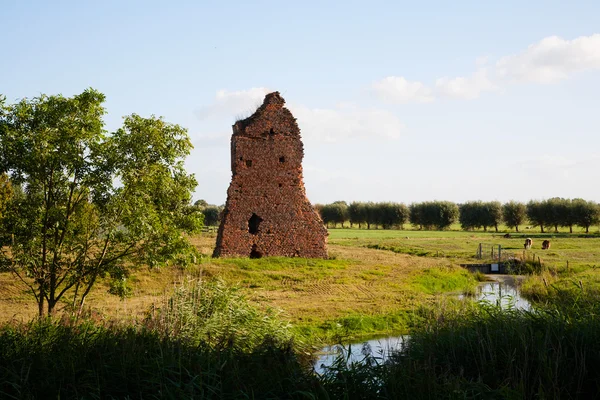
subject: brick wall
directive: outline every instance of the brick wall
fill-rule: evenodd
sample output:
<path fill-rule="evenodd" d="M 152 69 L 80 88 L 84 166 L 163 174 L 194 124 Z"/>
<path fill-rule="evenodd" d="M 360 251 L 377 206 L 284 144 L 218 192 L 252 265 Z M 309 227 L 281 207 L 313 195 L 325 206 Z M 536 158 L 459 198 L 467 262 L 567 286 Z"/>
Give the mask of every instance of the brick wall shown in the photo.
<path fill-rule="evenodd" d="M 303 146 L 298 125 L 290 111 L 283 106 L 285 102 L 278 92 L 267 94 L 264 102 L 251 117 L 235 123 L 231 143 L 231 166 L 233 174 L 213 256 L 247 256 L 251 257 L 276 256 L 326 258 L 327 230 L 305 195 L 302 172 Z"/>

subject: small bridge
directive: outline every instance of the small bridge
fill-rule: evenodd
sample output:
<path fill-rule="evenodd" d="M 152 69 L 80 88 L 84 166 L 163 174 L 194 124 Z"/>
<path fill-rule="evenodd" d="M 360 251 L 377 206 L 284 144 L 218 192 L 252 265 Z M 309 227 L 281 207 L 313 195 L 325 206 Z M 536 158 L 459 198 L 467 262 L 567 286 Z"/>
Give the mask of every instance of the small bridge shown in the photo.
<path fill-rule="evenodd" d="M 498 274 L 507 274 L 506 265 L 508 264 L 516 259 L 515 253 L 508 252 L 499 244 L 489 244 L 479 243 L 476 252 L 475 258 L 481 260 L 479 263 L 461 264 L 461 266 L 466 268 L 473 272 L 478 271 L 485 274 L 489 274 L 493 273 Z"/>

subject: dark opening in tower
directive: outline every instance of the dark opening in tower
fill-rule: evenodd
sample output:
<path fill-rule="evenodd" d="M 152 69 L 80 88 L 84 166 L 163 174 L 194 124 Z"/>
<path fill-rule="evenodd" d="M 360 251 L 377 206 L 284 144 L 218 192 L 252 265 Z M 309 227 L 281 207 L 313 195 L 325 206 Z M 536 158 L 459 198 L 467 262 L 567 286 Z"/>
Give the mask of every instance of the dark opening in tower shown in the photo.
<path fill-rule="evenodd" d="M 262 257 L 262 253 L 261 253 L 257 250 L 257 246 L 255 243 L 252 247 L 249 257 L 249 258 L 254 259 L 260 258 Z"/>
<path fill-rule="evenodd" d="M 263 220 L 263 219 L 254 213 L 253 213 L 249 220 L 248 221 L 248 232 L 251 234 L 256 235 L 258 232 L 260 224 Z"/>

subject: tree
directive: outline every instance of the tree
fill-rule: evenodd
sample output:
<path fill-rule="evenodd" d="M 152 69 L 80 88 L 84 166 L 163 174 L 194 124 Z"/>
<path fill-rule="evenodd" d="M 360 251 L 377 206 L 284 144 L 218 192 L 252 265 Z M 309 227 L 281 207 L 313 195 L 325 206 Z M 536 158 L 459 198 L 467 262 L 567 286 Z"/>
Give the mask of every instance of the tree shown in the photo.
<path fill-rule="evenodd" d="M 2 217 L 5 210 L 13 196 L 13 189 L 8 175 L 4 173 L 0 175 L 0 220 L 2 220 Z"/>
<path fill-rule="evenodd" d="M 134 114 L 124 118 L 123 127 L 110 135 L 106 135 L 102 118 L 105 112 L 103 105 L 105 96 L 92 88 L 70 98 L 59 95 L 24 99 L 15 104 L 0 106 L 0 164 L 11 179 L 15 190 L 2 221 L 3 230 L 14 239 L 0 251 L 0 265 L 14 273 L 30 290 L 37 302 L 39 315 L 53 314 L 59 301 L 71 296 L 70 304 L 80 312 L 95 282 L 102 277 L 121 279 L 127 276 L 132 267 L 138 265 L 156 266 L 177 263 L 183 265 L 194 261 L 194 249 L 183 234 L 197 231 L 202 225 L 202 214 L 191 205 L 191 192 L 197 184 L 194 177 L 186 173 L 183 163 L 192 146 L 185 129 L 156 117 L 144 118 Z"/>
<path fill-rule="evenodd" d="M 547 224 L 548 218 L 545 207 L 545 205 L 543 202 L 531 200 L 526 207 L 526 214 L 528 218 L 532 225 L 536 226 L 540 226 L 541 232 L 544 233 L 544 228 Z"/>
<path fill-rule="evenodd" d="M 568 199 L 564 200 L 565 213 L 561 219 L 561 226 L 568 227 L 570 233 L 573 233 L 573 226 L 577 224 L 577 218 L 574 200 Z"/>
<path fill-rule="evenodd" d="M 219 225 L 222 208 L 217 206 L 212 205 L 208 205 L 201 210 L 204 216 L 204 224 L 207 226 L 214 226 Z"/>
<path fill-rule="evenodd" d="M 209 204 L 205 201 L 206 200 L 200 199 L 194 202 L 194 206 L 199 207 L 197 208 L 203 209 L 209 206 Z"/>
<path fill-rule="evenodd" d="M 490 227 L 494 227 L 496 232 L 498 232 L 498 225 L 502 223 L 503 217 L 502 210 L 502 206 L 500 202 L 496 201 L 486 202 L 482 204 L 483 208 L 482 212 L 483 216 L 483 224 L 484 228 Z"/>
<path fill-rule="evenodd" d="M 354 224 L 358 224 L 360 228 L 363 223 L 366 223 L 366 209 L 364 203 L 358 202 L 352 202 L 348 207 L 348 216 L 351 226 Z"/>
<path fill-rule="evenodd" d="M 369 229 L 371 229 L 371 225 L 376 225 L 378 220 L 378 212 L 376 204 L 372 202 L 368 202 L 363 204 L 365 216 L 366 221 L 368 230 Z"/>
<path fill-rule="evenodd" d="M 410 220 L 413 225 L 417 225 L 426 229 L 431 229 L 435 227 L 437 229 L 442 230 L 447 228 L 459 219 L 459 208 L 457 204 L 449 201 L 432 201 L 423 203 L 411 204 L 409 210 Z"/>
<path fill-rule="evenodd" d="M 561 198 L 552 198 L 544 201 L 544 207 L 545 213 L 547 217 L 547 224 L 553 226 L 554 226 L 555 232 L 558 232 L 558 226 L 568 226 L 568 217 L 570 202 L 565 199 Z"/>
<path fill-rule="evenodd" d="M 513 201 L 504 204 L 502 210 L 503 214 L 503 218 L 507 225 L 515 228 L 516 232 L 519 232 L 519 226 L 525 221 L 526 215 L 526 208 L 525 204 L 519 202 Z"/>
<path fill-rule="evenodd" d="M 481 211 L 481 202 L 467 202 L 460 205 L 459 208 L 459 222 L 463 230 L 470 230 L 478 228 L 482 226 L 480 215 Z"/>
<path fill-rule="evenodd" d="M 407 221 L 408 215 L 408 208 L 403 204 L 386 202 L 384 203 L 376 203 L 375 206 L 377 216 L 376 219 L 377 223 L 381 225 L 385 229 L 389 229 L 392 227 L 397 226 L 398 227 L 402 225 Z"/>
<path fill-rule="evenodd" d="M 577 223 L 577 225 L 585 228 L 587 233 L 589 233 L 589 227 L 600 222 L 600 208 L 598 204 L 594 202 L 588 201 L 581 199 L 575 199 L 572 201 L 573 205 L 573 209 Z"/>
<path fill-rule="evenodd" d="M 397 207 L 396 211 L 398 216 L 398 219 L 397 224 L 399 225 L 400 229 L 404 229 L 404 224 L 408 222 L 410 213 L 408 206 L 407 206 L 403 203 L 395 203 L 396 207 Z"/>
<path fill-rule="evenodd" d="M 432 203 L 433 208 L 437 210 L 437 214 L 434 219 L 433 224 L 438 230 L 443 230 L 449 227 L 458 220 L 459 214 L 459 210 L 457 204 L 449 201 L 436 201 Z"/>
<path fill-rule="evenodd" d="M 334 219 L 333 221 L 335 225 L 335 223 L 340 223 L 344 228 L 344 222 L 348 220 L 349 216 L 348 211 L 348 204 L 344 201 L 337 201 L 333 203 L 332 203 Z"/>
<path fill-rule="evenodd" d="M 423 221 L 423 211 L 424 207 L 423 203 L 412 203 L 409 207 L 409 220 L 412 225 L 422 230 L 424 226 Z"/>

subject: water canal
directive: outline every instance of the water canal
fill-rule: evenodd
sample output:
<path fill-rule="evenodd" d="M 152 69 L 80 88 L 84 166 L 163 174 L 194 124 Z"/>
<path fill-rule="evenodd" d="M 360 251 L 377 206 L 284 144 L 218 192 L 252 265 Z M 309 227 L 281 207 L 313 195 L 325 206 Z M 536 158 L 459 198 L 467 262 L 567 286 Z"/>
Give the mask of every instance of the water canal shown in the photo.
<path fill-rule="evenodd" d="M 342 353 L 348 363 L 364 361 L 366 355 L 371 355 L 379 363 L 384 362 L 389 356 L 393 352 L 401 349 L 408 335 L 380 338 L 352 344 L 327 346 L 319 352 L 320 356 L 314 364 L 315 371 L 320 374 L 324 372 L 325 368 L 331 366 Z M 478 301 L 498 305 L 505 309 L 513 308 L 527 310 L 532 308 L 531 303 L 520 295 L 519 289 L 522 276 L 502 275 L 485 275 L 491 280 L 478 284 L 475 296 L 468 296 L 460 295 L 459 299 Z"/>

